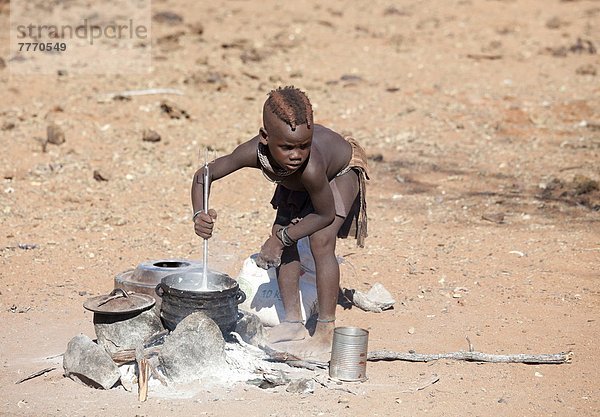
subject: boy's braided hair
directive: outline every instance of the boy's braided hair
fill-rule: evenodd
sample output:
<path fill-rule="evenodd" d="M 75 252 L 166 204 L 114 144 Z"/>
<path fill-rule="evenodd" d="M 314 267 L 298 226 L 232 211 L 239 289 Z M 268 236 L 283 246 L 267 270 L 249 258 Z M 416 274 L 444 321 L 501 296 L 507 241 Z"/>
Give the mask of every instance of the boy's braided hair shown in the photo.
<path fill-rule="evenodd" d="M 307 124 L 307 128 L 311 128 L 313 121 L 313 115 L 312 106 L 309 99 L 304 92 L 292 86 L 286 86 L 277 88 L 269 93 L 266 103 L 269 109 L 282 121 L 289 125 L 294 132 L 297 125 Z"/>

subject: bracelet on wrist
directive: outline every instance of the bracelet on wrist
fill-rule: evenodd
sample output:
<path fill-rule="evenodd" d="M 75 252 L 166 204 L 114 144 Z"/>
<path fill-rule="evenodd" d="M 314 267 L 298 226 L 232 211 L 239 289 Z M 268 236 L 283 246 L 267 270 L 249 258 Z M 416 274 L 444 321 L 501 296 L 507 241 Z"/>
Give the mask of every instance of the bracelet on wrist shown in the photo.
<path fill-rule="evenodd" d="M 296 242 L 296 241 L 291 238 L 288 234 L 287 231 L 288 227 L 287 226 L 280 229 L 276 232 L 276 236 L 281 242 L 284 246 L 285 247 L 293 246 Z"/>
<path fill-rule="evenodd" d="M 196 217 L 200 214 L 204 212 L 203 210 L 199 210 L 197 211 L 193 214 L 192 221 L 195 221 Z"/>

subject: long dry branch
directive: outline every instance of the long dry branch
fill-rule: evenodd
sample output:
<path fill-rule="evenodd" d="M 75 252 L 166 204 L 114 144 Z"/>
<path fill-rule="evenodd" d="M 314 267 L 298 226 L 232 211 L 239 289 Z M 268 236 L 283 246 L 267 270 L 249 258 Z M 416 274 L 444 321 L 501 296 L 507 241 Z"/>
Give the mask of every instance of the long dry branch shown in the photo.
<path fill-rule="evenodd" d="M 398 360 L 414 362 L 428 362 L 443 359 L 458 360 L 474 362 L 503 363 L 549 364 L 561 364 L 570 362 L 574 352 L 563 352 L 555 354 L 510 354 L 506 355 L 490 354 L 473 351 L 464 351 L 436 354 L 426 354 L 398 352 L 382 350 L 368 352 L 367 361 L 387 361 Z"/>

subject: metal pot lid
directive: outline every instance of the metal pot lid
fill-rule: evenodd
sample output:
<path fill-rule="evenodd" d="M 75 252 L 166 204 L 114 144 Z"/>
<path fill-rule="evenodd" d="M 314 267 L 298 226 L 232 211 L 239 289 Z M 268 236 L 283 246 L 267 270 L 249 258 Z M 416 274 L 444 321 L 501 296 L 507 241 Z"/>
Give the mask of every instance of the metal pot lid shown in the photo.
<path fill-rule="evenodd" d="M 192 268 L 202 268 L 202 263 L 186 259 L 161 259 L 157 260 L 153 260 L 140 263 L 127 277 L 127 281 L 139 283 L 147 284 L 153 287 L 159 283 L 164 276 L 179 272 L 187 271 Z"/>
<path fill-rule="evenodd" d="M 110 294 L 98 296 L 89 299 L 82 305 L 86 309 L 100 314 L 115 315 L 124 314 L 144 311 L 155 305 L 155 299 L 148 295 L 131 292 L 128 292 L 120 288 L 115 288 Z"/>

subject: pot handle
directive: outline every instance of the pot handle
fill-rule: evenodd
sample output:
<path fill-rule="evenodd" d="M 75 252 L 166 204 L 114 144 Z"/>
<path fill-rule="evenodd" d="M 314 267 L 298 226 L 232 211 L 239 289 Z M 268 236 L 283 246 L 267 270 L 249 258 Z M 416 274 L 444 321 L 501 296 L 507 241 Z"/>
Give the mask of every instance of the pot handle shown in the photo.
<path fill-rule="evenodd" d="M 162 285 L 162 282 L 158 284 L 157 285 L 155 288 L 155 292 L 158 296 L 162 298 L 162 297 L 164 293 L 164 289 Z"/>
<path fill-rule="evenodd" d="M 122 288 L 116 288 L 108 295 L 111 297 L 123 297 L 128 298 L 129 296 L 128 292 L 126 291 Z M 119 295 L 117 295 L 118 292 L 122 293 Z"/>
<path fill-rule="evenodd" d="M 243 303 L 246 299 L 247 297 L 244 291 L 239 288 L 238 287 L 238 292 L 237 292 L 235 297 L 237 305 Z"/>

